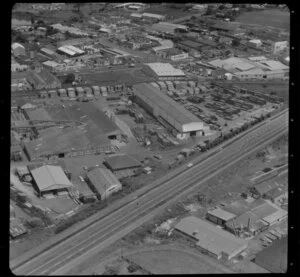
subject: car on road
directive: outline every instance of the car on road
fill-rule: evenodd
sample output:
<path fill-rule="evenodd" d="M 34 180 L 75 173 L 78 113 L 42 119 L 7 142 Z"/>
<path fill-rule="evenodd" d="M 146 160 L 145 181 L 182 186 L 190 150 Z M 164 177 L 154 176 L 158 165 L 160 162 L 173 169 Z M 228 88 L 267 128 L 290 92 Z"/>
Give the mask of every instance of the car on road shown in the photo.
<path fill-rule="evenodd" d="M 82 183 L 83 181 L 84 183 L 84 180 L 82 176 L 78 176 L 78 177 Z"/>
<path fill-rule="evenodd" d="M 188 163 L 187 166 L 189 168 L 195 165 L 192 163 Z"/>

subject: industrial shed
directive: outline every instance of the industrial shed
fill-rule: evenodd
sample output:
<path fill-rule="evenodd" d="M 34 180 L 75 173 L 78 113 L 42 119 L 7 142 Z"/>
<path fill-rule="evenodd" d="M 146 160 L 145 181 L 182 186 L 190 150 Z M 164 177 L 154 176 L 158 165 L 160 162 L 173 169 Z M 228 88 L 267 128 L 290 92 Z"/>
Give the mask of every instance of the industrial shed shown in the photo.
<path fill-rule="evenodd" d="M 215 226 L 208 222 L 193 216 L 189 216 L 182 219 L 175 227 L 175 231 L 185 235 L 193 241 L 197 243 L 196 244 L 201 250 L 214 257 L 218 259 L 223 257 L 229 260 L 247 248 L 247 241 L 237 238 L 231 234 Z"/>
<path fill-rule="evenodd" d="M 171 64 L 167 63 L 147 63 L 143 68 L 143 69 L 147 75 L 148 74 L 160 80 L 172 80 L 176 79 L 177 80 L 186 79 L 186 75 L 185 74 L 181 69 L 177 69 L 172 66 Z"/>
<path fill-rule="evenodd" d="M 141 84 L 134 85 L 134 94 L 137 98 L 137 102 L 139 103 L 154 116 L 161 120 L 162 120 L 172 128 L 176 134 L 177 138 L 182 139 L 186 138 L 190 136 L 196 136 L 203 135 L 204 124 L 194 115 L 162 92 L 157 89 L 149 84 Z"/>
<path fill-rule="evenodd" d="M 271 272 L 272 273 L 286 273 L 287 271 L 287 265 L 288 259 L 287 255 L 288 247 L 288 239 L 289 238 L 285 237 L 281 239 L 273 242 L 272 245 L 263 250 L 256 255 L 255 259 L 255 263 L 265 269 Z"/>
<path fill-rule="evenodd" d="M 236 217 L 236 215 L 226 211 L 220 208 L 217 208 L 213 210 L 207 212 L 206 217 L 208 220 L 214 223 L 222 226 L 223 225 L 230 220 Z"/>
<path fill-rule="evenodd" d="M 89 184 L 96 194 L 98 198 L 102 200 L 107 198 L 114 192 L 116 192 L 122 189 L 122 185 L 121 184 L 113 173 L 109 170 L 105 168 L 96 168 L 88 172 L 87 176 L 89 180 Z"/>
<path fill-rule="evenodd" d="M 177 24 L 173 24 L 168 22 L 158 22 L 160 23 L 154 24 L 151 27 L 151 28 L 156 31 L 166 33 L 175 34 L 176 30 L 180 30 L 187 31 L 188 29 L 188 27 L 184 25 Z"/>
<path fill-rule="evenodd" d="M 131 176 L 135 174 L 135 170 L 141 167 L 141 163 L 133 157 L 129 155 L 121 154 L 116 154 L 118 155 L 113 155 L 105 159 L 104 164 L 107 168 L 111 170 L 119 179 L 123 177 Z"/>
<path fill-rule="evenodd" d="M 39 195 L 40 196 L 44 196 L 48 194 L 56 194 L 62 192 L 67 192 L 68 190 L 72 185 L 65 174 L 61 167 L 55 166 L 46 165 L 35 169 L 31 171 L 32 176 L 35 182 L 36 188 Z"/>

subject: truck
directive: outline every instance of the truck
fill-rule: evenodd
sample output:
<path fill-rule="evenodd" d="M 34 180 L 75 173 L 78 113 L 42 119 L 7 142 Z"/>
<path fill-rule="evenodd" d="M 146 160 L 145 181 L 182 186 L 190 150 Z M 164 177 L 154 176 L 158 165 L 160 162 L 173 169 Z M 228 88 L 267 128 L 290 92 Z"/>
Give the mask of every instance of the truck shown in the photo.
<path fill-rule="evenodd" d="M 66 89 L 58 89 L 58 93 L 60 97 L 66 97 L 67 96 L 67 92 Z"/>
<path fill-rule="evenodd" d="M 72 98 L 76 97 L 75 90 L 74 88 L 67 88 L 67 92 L 69 97 Z"/>
<path fill-rule="evenodd" d="M 92 86 L 92 89 L 95 96 L 101 95 L 100 94 L 100 90 L 99 86 Z"/>
<path fill-rule="evenodd" d="M 102 86 L 101 88 L 100 86 L 100 89 L 102 96 L 106 97 L 108 95 L 107 88 L 106 86 Z"/>

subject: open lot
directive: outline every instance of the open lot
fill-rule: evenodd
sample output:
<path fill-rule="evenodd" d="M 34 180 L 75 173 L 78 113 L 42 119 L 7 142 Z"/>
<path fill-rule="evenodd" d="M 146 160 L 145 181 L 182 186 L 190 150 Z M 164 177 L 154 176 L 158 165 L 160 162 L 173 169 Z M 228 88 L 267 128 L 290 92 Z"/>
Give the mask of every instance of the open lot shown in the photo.
<path fill-rule="evenodd" d="M 146 270 L 154 274 L 200 274 L 227 273 L 231 271 L 217 264 L 217 262 L 211 259 L 207 259 L 204 255 L 198 254 L 198 255 L 190 251 L 184 251 L 178 247 L 178 250 L 171 249 L 146 251 L 135 254 L 128 256 L 130 260 L 139 265 Z"/>
<path fill-rule="evenodd" d="M 114 70 L 104 72 L 87 74 L 83 76 L 83 79 L 89 83 L 87 84 L 105 85 L 109 85 L 122 84 L 131 85 L 136 83 L 153 81 L 151 80 L 153 79 L 146 75 L 140 70 L 135 70 L 125 69 L 127 70 L 117 71 L 112 71 Z"/>
<path fill-rule="evenodd" d="M 248 12 L 242 14 L 236 18 L 236 21 L 239 22 L 246 24 L 253 24 L 265 26 L 271 26 L 277 28 L 286 29 L 284 30 L 289 31 L 290 27 L 290 13 L 287 11 L 274 10 L 273 9 L 271 10 L 256 11 Z"/>

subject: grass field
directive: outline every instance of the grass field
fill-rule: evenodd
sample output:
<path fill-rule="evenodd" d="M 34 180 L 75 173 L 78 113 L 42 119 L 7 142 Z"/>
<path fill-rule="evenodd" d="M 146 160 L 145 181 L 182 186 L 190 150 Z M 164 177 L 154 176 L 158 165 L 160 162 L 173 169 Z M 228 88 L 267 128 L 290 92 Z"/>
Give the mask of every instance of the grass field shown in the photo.
<path fill-rule="evenodd" d="M 286 29 L 284 30 L 289 31 L 290 27 L 290 13 L 286 11 L 282 11 L 273 9 L 275 10 L 267 10 L 259 11 L 247 12 L 242 14 L 236 18 L 236 21 L 239 22 L 246 24 L 254 24 L 266 26 L 270 26 L 272 27 Z"/>
<path fill-rule="evenodd" d="M 173 250 L 160 250 L 154 251 L 144 252 L 132 255 L 131 254 L 128 258 L 146 270 L 151 272 L 154 274 L 195 274 L 199 273 L 203 274 L 208 273 L 224 273 L 229 271 L 224 270 L 221 266 L 217 265 L 215 261 L 202 258 L 201 255 L 197 255 L 191 253 Z"/>
<path fill-rule="evenodd" d="M 176 18 L 179 17 L 185 16 L 195 12 L 188 11 L 184 11 L 181 9 L 176 9 L 160 5 L 153 5 L 149 8 L 147 10 L 146 8 L 144 12 L 148 13 L 152 13 L 164 15 Z"/>

